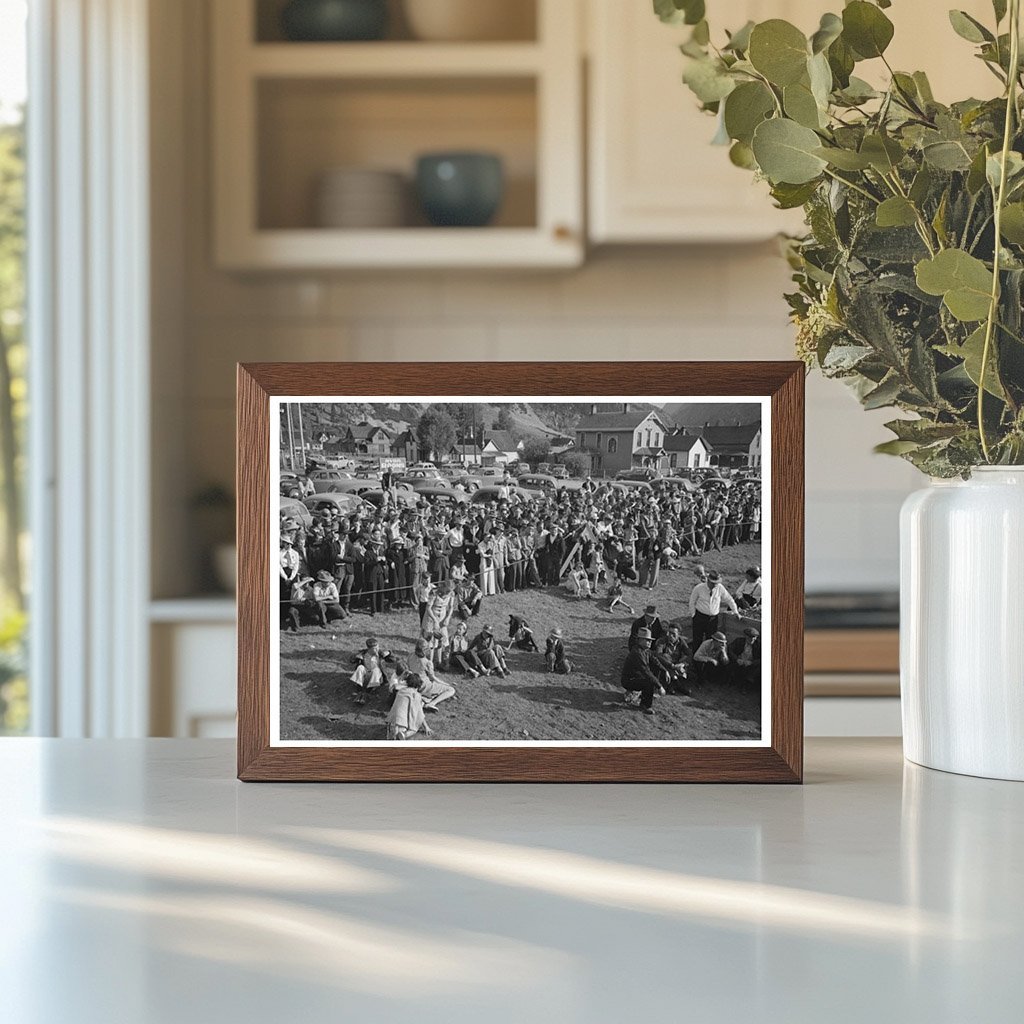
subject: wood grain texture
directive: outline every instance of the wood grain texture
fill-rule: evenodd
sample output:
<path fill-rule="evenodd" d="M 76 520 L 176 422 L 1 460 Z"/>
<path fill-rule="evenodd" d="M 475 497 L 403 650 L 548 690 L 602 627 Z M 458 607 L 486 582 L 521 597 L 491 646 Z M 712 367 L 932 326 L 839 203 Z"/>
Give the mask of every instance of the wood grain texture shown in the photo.
<path fill-rule="evenodd" d="M 899 670 L 899 632 L 895 629 L 832 629 L 828 630 L 808 630 L 805 637 L 805 671 L 809 673 L 880 673 L 897 674 Z"/>
<path fill-rule="evenodd" d="M 803 727 L 803 632 L 804 366 L 798 362 L 501 363 L 359 363 L 245 364 L 238 367 L 238 543 L 239 547 L 238 680 L 238 777 L 244 781 L 630 782 L 789 783 L 802 781 Z M 392 747 L 270 747 L 270 734 L 269 396 L 451 395 L 598 395 L 771 396 L 772 516 L 772 734 L 770 747 L 624 747 L 611 742 L 601 747 L 436 747 L 426 743 L 396 744 Z"/>

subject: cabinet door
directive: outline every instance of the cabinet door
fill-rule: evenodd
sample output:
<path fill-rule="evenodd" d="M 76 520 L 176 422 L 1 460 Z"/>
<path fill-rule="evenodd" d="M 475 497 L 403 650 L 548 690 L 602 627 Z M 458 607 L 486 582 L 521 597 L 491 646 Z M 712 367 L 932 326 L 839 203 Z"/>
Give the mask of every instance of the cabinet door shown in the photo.
<path fill-rule="evenodd" d="M 775 211 L 764 183 L 754 182 L 751 174 L 730 164 L 727 148 L 709 144 L 716 131 L 716 120 L 700 112 L 694 98 L 680 80 L 685 61 L 677 48 L 690 31 L 686 26 L 666 26 L 655 17 L 650 0 L 590 0 L 589 231 L 593 242 L 700 242 L 763 239 L 782 231 L 799 230 L 802 220 L 798 213 Z M 719 39 L 724 28 L 737 29 L 748 19 L 791 18 L 806 31 L 827 6 L 827 0 L 730 0 L 726 3 L 708 3 L 713 35 Z"/>

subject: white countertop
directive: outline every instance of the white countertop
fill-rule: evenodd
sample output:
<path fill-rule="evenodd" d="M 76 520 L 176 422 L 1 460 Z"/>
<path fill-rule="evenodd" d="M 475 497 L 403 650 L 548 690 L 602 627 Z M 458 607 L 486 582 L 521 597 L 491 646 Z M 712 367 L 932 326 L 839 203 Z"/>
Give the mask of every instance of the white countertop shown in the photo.
<path fill-rule="evenodd" d="M 898 740 L 810 740 L 805 787 L 245 785 L 234 782 L 234 745 L 221 741 L 102 741 L 0 740 L 0 868 L 4 894 L 0 933 L 0 986 L 5 1024 L 163 1024 L 167 1022 L 465 1022 L 731 1022 L 1018 1022 L 1024 1012 L 1024 785 L 945 775 L 902 763 Z"/>

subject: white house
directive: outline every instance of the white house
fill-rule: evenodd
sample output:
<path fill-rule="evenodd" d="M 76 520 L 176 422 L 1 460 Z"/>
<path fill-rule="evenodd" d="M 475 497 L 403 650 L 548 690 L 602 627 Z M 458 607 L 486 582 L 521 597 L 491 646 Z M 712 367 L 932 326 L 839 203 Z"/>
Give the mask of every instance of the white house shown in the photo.
<path fill-rule="evenodd" d="M 515 441 L 509 431 L 499 430 L 492 430 L 483 432 L 483 444 L 481 454 L 482 465 L 508 465 L 519 461 L 523 443 Z"/>
<path fill-rule="evenodd" d="M 710 465 L 710 447 L 700 434 L 682 432 L 666 436 L 663 443 L 668 459 L 668 470 L 670 474 L 678 470 L 699 468 Z"/>

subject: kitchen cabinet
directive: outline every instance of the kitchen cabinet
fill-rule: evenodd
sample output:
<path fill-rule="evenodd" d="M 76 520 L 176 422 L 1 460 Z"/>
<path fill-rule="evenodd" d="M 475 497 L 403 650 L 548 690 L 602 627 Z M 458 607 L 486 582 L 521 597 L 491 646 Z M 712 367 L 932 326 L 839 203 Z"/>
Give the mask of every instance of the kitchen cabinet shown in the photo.
<path fill-rule="evenodd" d="M 232 270 L 367 267 L 534 267 L 578 265 L 583 257 L 582 71 L 578 4 L 564 0 L 516 0 L 535 7 L 533 38 L 483 42 L 421 42 L 404 35 L 373 42 L 291 42 L 280 37 L 274 0 L 219 0 L 211 6 L 213 110 L 212 115 L 214 252 L 218 266 Z M 417 157 L 426 151 L 492 151 L 503 159 L 507 188 L 494 225 L 479 228 L 431 227 L 410 199 L 402 226 L 354 229 L 319 226 L 313 197 L 324 174 L 342 167 L 400 172 L 410 185 Z"/>
<path fill-rule="evenodd" d="M 592 243 L 749 241 L 803 228 L 800 211 L 776 211 L 767 195 L 767 186 L 730 163 L 726 148 L 709 145 L 717 127 L 713 118 L 701 113 L 681 78 L 684 62 L 677 48 L 690 29 L 660 23 L 645 0 L 588 0 L 588 153 L 589 233 Z M 973 56 L 971 45 L 953 34 L 945 9 L 924 0 L 901 0 L 886 11 L 897 31 L 888 56 L 894 67 L 928 71 L 937 98 L 944 100 L 993 95 L 999 85 Z M 822 12 L 844 6 L 820 0 L 709 0 L 707 7 L 713 38 L 752 20 L 780 17 L 792 21 L 808 34 L 815 30 Z M 969 0 L 960 6 L 986 23 L 993 21 L 989 0 Z M 859 64 L 858 74 L 877 83 L 887 74 L 880 61 Z"/>

